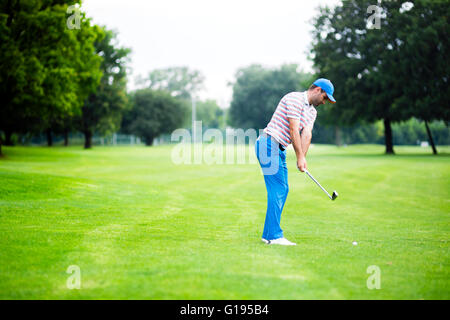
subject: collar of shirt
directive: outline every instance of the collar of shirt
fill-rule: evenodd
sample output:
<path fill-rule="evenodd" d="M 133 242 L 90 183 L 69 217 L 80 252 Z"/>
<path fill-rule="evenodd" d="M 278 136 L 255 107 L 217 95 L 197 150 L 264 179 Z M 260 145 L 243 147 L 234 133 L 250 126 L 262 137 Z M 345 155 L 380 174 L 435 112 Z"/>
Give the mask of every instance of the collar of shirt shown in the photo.
<path fill-rule="evenodd" d="M 305 104 L 308 109 L 308 111 L 312 113 L 313 114 L 317 114 L 317 111 L 315 107 L 313 106 L 315 105 L 309 104 L 307 93 L 307 91 L 304 91 L 303 94 L 304 94 Z"/>
<path fill-rule="evenodd" d="M 307 91 L 304 91 L 303 93 L 305 101 L 306 106 L 311 107 L 312 107 L 311 103 L 310 105 L 308 99 Z"/>

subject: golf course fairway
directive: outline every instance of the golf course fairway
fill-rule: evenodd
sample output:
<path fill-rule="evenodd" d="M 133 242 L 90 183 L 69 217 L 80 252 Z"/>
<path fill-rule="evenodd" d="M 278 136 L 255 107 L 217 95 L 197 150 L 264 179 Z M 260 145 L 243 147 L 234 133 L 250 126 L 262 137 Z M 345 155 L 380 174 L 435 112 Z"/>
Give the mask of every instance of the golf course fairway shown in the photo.
<path fill-rule="evenodd" d="M 395 146 L 395 156 L 384 155 L 384 145 L 356 145 L 343 147 L 312 145 L 307 156 L 308 169 L 329 193 L 336 189 L 340 197 L 332 202 L 306 175 L 296 170 L 295 153 L 288 149 L 289 193 L 281 220 L 284 236 L 298 245 L 288 247 L 263 244 L 261 239 L 266 207 L 266 192 L 264 181 L 250 148 L 242 146 L 250 155 L 246 163 L 218 164 L 175 164 L 172 159 L 173 145 L 150 147 L 138 146 L 98 147 L 85 151 L 80 147 L 3 147 L 4 156 L 0 160 L 0 299 L 450 299 L 450 147 L 438 147 L 439 155 L 433 156 L 428 148 Z M 74 274 L 72 270 L 78 270 L 79 289 L 71 287 Z"/>

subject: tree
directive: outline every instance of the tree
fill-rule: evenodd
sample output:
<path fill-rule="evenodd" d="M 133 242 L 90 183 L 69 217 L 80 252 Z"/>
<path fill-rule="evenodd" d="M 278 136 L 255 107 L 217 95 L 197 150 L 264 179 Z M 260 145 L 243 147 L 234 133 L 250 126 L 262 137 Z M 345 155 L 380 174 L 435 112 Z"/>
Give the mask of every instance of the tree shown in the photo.
<path fill-rule="evenodd" d="M 407 80 L 403 89 L 403 95 L 395 101 L 399 108 L 408 110 L 409 115 L 420 119 L 424 121 L 428 138 L 434 154 L 438 154 L 429 125 L 433 120 L 443 120 L 448 122 L 450 118 L 450 88 L 449 84 L 450 66 L 448 62 L 449 58 L 449 27 L 450 7 L 448 1 L 415 1 L 397 13 L 403 21 L 403 28 L 398 30 L 398 41 L 402 46 L 401 55 L 411 59 L 400 59 L 394 70 L 399 78 Z"/>
<path fill-rule="evenodd" d="M 69 130 L 74 127 L 73 123 L 76 116 L 81 115 L 81 109 L 90 94 L 95 94 L 99 86 L 102 75 L 100 67 L 103 58 L 96 54 L 94 43 L 101 41 L 105 36 L 103 30 L 99 27 L 95 25 L 91 26 L 89 20 L 85 18 L 85 14 L 83 12 L 80 24 L 80 29 L 69 29 L 65 31 L 69 33 L 73 40 L 72 47 L 66 46 L 69 50 L 52 54 L 58 54 L 58 57 L 64 57 L 59 64 L 64 65 L 65 62 L 70 72 L 70 79 L 64 80 L 73 83 L 73 92 L 57 92 L 62 89 L 57 85 L 51 87 L 51 91 L 54 95 L 55 99 L 48 99 L 48 94 L 40 103 L 41 113 L 45 115 L 45 130 L 47 135 L 48 145 L 52 146 L 52 132 L 64 133 L 66 146 L 68 143 L 67 139 Z M 66 106 L 56 99 L 56 97 L 63 96 L 70 93 L 74 100 L 71 105 Z M 51 55 L 50 59 L 55 59 Z M 52 79 L 57 81 L 57 78 Z"/>
<path fill-rule="evenodd" d="M 416 70 L 410 70 L 411 62 L 416 59 L 416 52 L 435 50 L 439 51 L 439 41 L 433 46 L 420 48 L 416 36 L 421 33 L 430 20 L 426 15 L 426 8 L 430 2 L 426 1 L 417 1 L 421 6 L 414 6 L 418 16 L 422 17 L 422 25 L 411 23 L 411 11 L 406 8 L 412 4 L 408 1 L 384 1 L 375 6 L 375 25 L 370 20 L 370 1 L 358 0 L 348 0 L 332 9 L 322 7 L 314 23 L 315 29 L 313 35 L 315 40 L 312 49 L 314 64 L 319 75 L 328 77 L 338 84 L 335 95 L 338 103 L 328 107 L 330 114 L 334 115 L 336 121 L 342 124 L 353 124 L 359 121 L 373 122 L 381 119 L 384 123 L 386 154 L 394 153 L 391 123 L 406 120 L 420 112 L 416 105 L 410 102 L 410 97 L 422 93 L 422 98 L 430 96 L 419 88 L 429 79 L 422 79 L 427 73 L 419 72 L 419 80 L 413 85 L 410 80 L 417 74 L 417 70 L 426 69 L 429 64 L 435 64 L 431 54 L 419 54 L 421 63 L 413 63 Z M 445 14 L 441 13 L 438 23 L 441 29 L 440 35 L 444 38 L 443 43 L 448 39 Z M 445 69 L 444 74 L 448 75 L 448 66 L 444 66 L 446 59 L 439 59 L 439 65 Z M 440 84 L 445 82 L 448 77 L 437 71 L 441 78 Z M 440 89 L 448 92 L 448 85 L 443 84 Z M 427 41 L 427 35 L 423 35 L 422 41 Z M 445 8 L 441 7 L 431 11 L 438 11 Z M 435 27 L 429 27 L 434 30 L 430 34 L 435 33 Z M 430 84 L 436 79 L 431 77 Z M 411 39 L 406 39 L 406 35 Z"/>
<path fill-rule="evenodd" d="M 181 126 L 186 115 L 187 110 L 182 101 L 171 96 L 169 92 L 159 90 L 155 91 L 147 88 L 138 90 L 131 95 L 132 109 L 125 114 L 123 125 L 123 131 L 141 137 L 145 142 L 147 146 L 153 145 L 154 138 L 165 133 L 169 133 Z"/>
<path fill-rule="evenodd" d="M 100 68 L 103 74 L 98 88 L 96 93 L 90 94 L 87 100 L 81 110 L 81 115 L 77 120 L 78 128 L 85 136 L 85 142 L 84 147 L 87 149 L 92 147 L 92 139 L 94 132 L 99 132 L 105 134 L 117 131 L 120 127 L 123 112 L 127 109 L 129 105 L 126 92 L 126 64 L 128 61 L 128 54 L 132 51 L 127 48 L 118 48 L 115 42 L 117 35 L 115 32 L 103 28 L 104 36 L 103 38 L 95 42 L 96 53 L 103 58 Z"/>
<path fill-rule="evenodd" d="M 240 69 L 236 74 L 236 80 L 233 86 L 233 96 L 229 112 L 230 120 L 231 125 L 245 129 L 252 128 L 257 129 L 264 128 L 269 121 L 280 99 L 289 92 L 295 91 L 304 90 L 305 79 L 310 80 L 312 75 L 296 71 L 299 67 L 294 64 L 281 66 L 279 69 L 270 69 L 264 68 L 260 65 L 252 65 L 248 67 Z"/>
<path fill-rule="evenodd" d="M 50 0 L 37 2 L 30 0 L 10 0 L 0 2 L 0 49 L 2 53 L 0 57 L 0 94 L 2 101 L 0 112 L 0 128 L 5 134 L 5 142 L 10 145 L 12 132 L 26 132 L 44 130 L 49 127 L 53 119 L 63 116 L 77 114 L 87 93 L 94 89 L 100 79 L 99 64 L 101 59 L 95 56 L 93 49 L 93 42 L 98 33 L 96 27 L 90 27 L 90 23 L 83 14 L 81 29 L 77 30 L 71 30 L 67 28 L 67 6 L 81 1 L 64 1 Z"/>
<path fill-rule="evenodd" d="M 344 1 L 333 9 L 323 7 L 319 9 L 319 15 L 315 18 L 313 35 L 314 43 L 311 51 L 317 75 L 331 79 L 336 85 L 334 96 L 338 103 L 324 107 L 324 114 L 320 114 L 321 122 L 343 125 L 352 125 L 361 120 L 374 121 L 379 117 L 386 117 L 385 125 L 386 129 L 386 152 L 392 152 L 392 139 L 389 135 L 390 129 L 390 119 L 385 106 L 378 104 L 374 109 L 372 105 L 368 106 L 380 93 L 377 86 L 370 81 L 369 75 L 378 65 L 377 57 L 382 51 L 378 51 L 376 55 L 371 52 L 363 52 L 364 49 L 371 50 L 364 46 L 364 41 L 369 33 L 374 46 L 379 45 L 381 33 L 376 30 L 368 30 L 366 10 L 370 4 L 365 1 Z"/>
<path fill-rule="evenodd" d="M 208 128 L 218 128 L 223 126 L 224 116 L 224 111 L 220 108 L 215 100 L 208 100 L 204 101 L 198 101 L 196 104 L 196 121 L 202 121 L 202 125 Z"/>

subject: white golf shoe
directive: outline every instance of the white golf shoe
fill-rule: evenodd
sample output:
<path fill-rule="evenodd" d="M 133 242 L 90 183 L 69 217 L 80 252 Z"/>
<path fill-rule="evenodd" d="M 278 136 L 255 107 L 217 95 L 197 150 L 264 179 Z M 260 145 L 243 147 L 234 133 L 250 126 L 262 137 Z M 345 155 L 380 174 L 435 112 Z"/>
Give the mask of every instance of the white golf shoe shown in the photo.
<path fill-rule="evenodd" d="M 262 239 L 263 242 L 267 244 L 271 244 L 288 245 L 295 245 L 297 244 L 290 241 L 283 237 L 284 238 L 280 238 L 271 240 L 267 240 L 263 238 Z"/>

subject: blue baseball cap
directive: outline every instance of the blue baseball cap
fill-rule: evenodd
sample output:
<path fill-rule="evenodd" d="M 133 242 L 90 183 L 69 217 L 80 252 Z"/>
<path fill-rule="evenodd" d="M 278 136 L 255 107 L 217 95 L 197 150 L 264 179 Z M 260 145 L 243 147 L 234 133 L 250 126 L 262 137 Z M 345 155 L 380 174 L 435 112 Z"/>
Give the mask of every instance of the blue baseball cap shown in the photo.
<path fill-rule="evenodd" d="M 325 91 L 331 103 L 336 103 L 336 101 L 334 97 L 333 96 L 334 91 L 334 87 L 330 80 L 322 78 L 318 79 L 313 83 L 313 84 L 319 87 Z"/>

